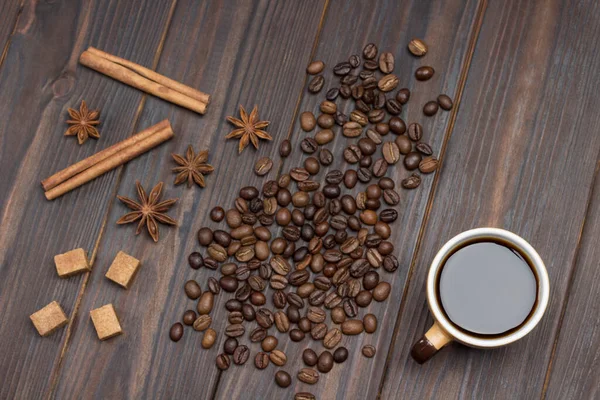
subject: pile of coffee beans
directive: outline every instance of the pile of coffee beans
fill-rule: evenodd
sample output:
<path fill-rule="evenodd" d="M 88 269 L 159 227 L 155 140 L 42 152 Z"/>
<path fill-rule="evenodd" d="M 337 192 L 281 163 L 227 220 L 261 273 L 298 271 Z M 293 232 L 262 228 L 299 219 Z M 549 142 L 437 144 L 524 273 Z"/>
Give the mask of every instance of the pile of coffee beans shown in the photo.
<path fill-rule="evenodd" d="M 221 279 L 209 278 L 204 292 L 194 279 L 185 283 L 184 292 L 191 300 L 197 300 L 197 310 L 187 310 L 183 315 L 183 324 L 203 333 L 202 348 L 212 348 L 217 336 L 211 317 L 215 296 L 225 292 L 233 295 L 224 305 L 229 313 L 222 352 L 216 357 L 216 366 L 221 370 L 246 363 L 252 355 L 256 369 L 265 369 L 270 363 L 283 368 L 289 361 L 273 331 L 287 334 L 292 342 L 318 341 L 324 349 L 320 354 L 307 347 L 302 354 L 303 367 L 295 375 L 298 380 L 307 384 L 316 384 L 321 376 L 348 359 L 349 351 L 342 344 L 345 336 L 375 333 L 378 326 L 377 316 L 370 313 L 361 316 L 361 310 L 372 303 L 385 301 L 391 293 L 391 284 L 385 281 L 385 275 L 395 272 L 399 266 L 390 237 L 392 232 L 390 226 L 398 217 L 397 205 L 401 202 L 396 183 L 385 174 L 396 164 L 427 174 L 436 170 L 438 163 L 429 144 L 423 142 L 423 128 L 417 121 L 407 124 L 398 116 L 411 95 L 405 87 L 390 95 L 398 86 L 399 79 L 393 74 L 395 59 L 391 53 L 378 53 L 378 47 L 371 43 L 364 48 L 362 56 L 354 55 L 334 66 L 333 74 L 339 77 L 340 86 L 328 89 L 317 116 L 308 110 L 300 114 L 300 128 L 306 132 L 320 129 L 313 137 L 307 136 L 300 143 L 300 150 L 307 155 L 302 166 L 295 167 L 259 188 L 251 186 L 241 188 L 231 208 L 214 207 L 210 213 L 211 220 L 227 227 L 215 230 L 205 227 L 198 230 L 198 242 L 205 250 L 205 255 L 194 251 L 189 257 L 189 264 L 193 269 L 206 268 L 220 271 Z M 334 140 L 338 128 L 343 136 L 357 139 L 341 152 L 339 162 L 345 164 L 345 170 L 333 169 L 318 179 L 321 169 L 334 163 L 334 154 L 324 147 Z M 319 93 L 324 85 L 324 62 L 316 61 L 307 66 L 307 73 L 315 75 L 309 83 L 310 93 Z M 434 105 L 427 103 L 423 108 L 425 115 L 452 108 L 452 100 L 442 93 Z M 255 174 L 265 176 L 274 165 L 270 158 L 260 158 L 255 165 Z M 287 371 L 280 369 L 275 373 L 275 383 L 282 388 L 290 386 L 293 378 Z M 409 43 L 409 50 L 417 56 L 424 56 L 428 49 L 424 42 L 416 39 Z M 336 100 L 353 99 L 355 108 L 348 116 L 339 111 Z M 421 177 L 414 173 L 400 183 L 404 189 L 415 189 L 421 182 Z M 434 75 L 434 68 L 426 66 L 415 71 L 416 80 L 428 80 Z M 173 342 L 181 339 L 185 328 L 178 322 L 169 331 Z M 290 156 L 292 144 L 286 140 L 280 144 L 280 157 Z M 361 348 L 364 357 L 373 358 L 377 350 L 371 344 Z M 310 393 L 297 393 L 295 399 L 315 399 Z M 260 350 L 251 355 L 249 343 L 260 343 Z M 395 140 L 384 140 L 390 132 Z M 268 294 L 273 306 L 267 305 Z"/>

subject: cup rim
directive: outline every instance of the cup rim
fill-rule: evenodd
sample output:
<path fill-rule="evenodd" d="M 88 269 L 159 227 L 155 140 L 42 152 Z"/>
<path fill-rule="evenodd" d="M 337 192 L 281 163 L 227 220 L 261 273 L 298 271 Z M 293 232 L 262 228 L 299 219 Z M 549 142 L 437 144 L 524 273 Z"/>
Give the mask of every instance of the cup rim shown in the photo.
<path fill-rule="evenodd" d="M 498 228 L 484 227 L 465 231 L 453 237 L 439 250 L 431 264 L 427 280 L 427 297 L 429 306 L 434 318 L 448 334 L 458 341 L 468 346 L 480 348 L 493 348 L 515 342 L 531 332 L 541 319 L 547 307 L 549 300 L 549 280 L 546 268 L 541 258 L 535 249 L 525 240 L 512 232 Z M 487 338 L 479 336 L 470 335 L 459 329 L 447 318 L 438 301 L 436 286 L 438 272 L 446 255 L 465 242 L 484 237 L 487 238 L 491 237 L 508 241 L 524 253 L 530 260 L 538 278 L 537 306 L 525 324 L 518 329 L 504 336 Z"/>

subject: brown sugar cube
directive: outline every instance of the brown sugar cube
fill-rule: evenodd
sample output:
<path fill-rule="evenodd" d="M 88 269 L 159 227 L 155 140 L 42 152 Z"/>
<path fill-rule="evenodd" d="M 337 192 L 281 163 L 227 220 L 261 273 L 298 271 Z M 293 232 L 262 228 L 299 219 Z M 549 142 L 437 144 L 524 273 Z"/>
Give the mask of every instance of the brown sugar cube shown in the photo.
<path fill-rule="evenodd" d="M 97 332 L 98 338 L 101 340 L 105 340 L 123 333 L 114 308 L 112 304 L 108 304 L 89 312 L 94 326 Z"/>
<path fill-rule="evenodd" d="M 86 253 L 81 247 L 67 252 L 63 254 L 56 255 L 54 259 L 58 275 L 62 278 L 66 278 L 70 276 L 84 272 L 91 271 Z"/>
<path fill-rule="evenodd" d="M 58 302 L 54 301 L 43 308 L 31 315 L 30 318 L 38 332 L 42 336 L 47 336 L 59 328 L 67 324 L 68 319 Z"/>
<path fill-rule="evenodd" d="M 140 266 L 140 261 L 122 251 L 118 251 L 117 255 L 108 270 L 105 276 L 110 280 L 127 289 L 129 288 Z"/>

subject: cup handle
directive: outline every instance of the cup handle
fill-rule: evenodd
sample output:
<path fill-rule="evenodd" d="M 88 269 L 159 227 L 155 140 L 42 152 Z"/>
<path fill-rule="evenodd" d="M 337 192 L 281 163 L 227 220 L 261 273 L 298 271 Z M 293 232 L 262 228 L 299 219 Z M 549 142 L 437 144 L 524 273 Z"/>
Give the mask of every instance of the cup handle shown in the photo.
<path fill-rule="evenodd" d="M 437 321 L 434 321 L 434 323 L 421 339 L 414 344 L 411 351 L 412 358 L 420 364 L 423 364 L 436 354 L 439 350 L 451 342 L 452 338 L 441 328 Z"/>

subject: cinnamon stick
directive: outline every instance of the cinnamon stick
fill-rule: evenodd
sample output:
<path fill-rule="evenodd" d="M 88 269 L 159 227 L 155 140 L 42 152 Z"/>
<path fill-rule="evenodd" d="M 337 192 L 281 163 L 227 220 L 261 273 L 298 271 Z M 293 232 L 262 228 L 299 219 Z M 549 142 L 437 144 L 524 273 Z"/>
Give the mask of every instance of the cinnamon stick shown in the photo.
<path fill-rule="evenodd" d="M 210 101 L 210 95 L 207 94 L 183 84 L 179 82 L 164 76 L 152 70 L 122 58 L 115 56 L 93 47 L 89 47 L 86 51 L 97 55 L 122 66 L 126 67 L 151 80 L 162 85 L 170 88 L 190 97 L 194 98 L 203 103 L 208 104 Z"/>
<path fill-rule="evenodd" d="M 173 137 L 174 134 L 170 126 L 166 127 L 144 139 L 117 152 L 95 164 L 53 188 L 45 192 L 45 195 L 48 200 L 52 200 L 90 181 L 146 152 Z"/>
<path fill-rule="evenodd" d="M 96 164 L 105 159 L 128 147 L 137 143 L 165 128 L 170 128 L 170 122 L 166 119 L 154 125 L 147 128 L 132 136 L 105 149 L 66 168 L 43 180 L 41 183 L 45 191 L 48 191 L 61 183 Z"/>
<path fill-rule="evenodd" d="M 133 87 L 201 114 L 205 113 L 210 96 L 165 77 L 148 69 L 109 54 L 107 59 L 103 54 L 108 54 L 92 48 L 92 50 L 87 50 L 82 53 L 79 60 L 81 64 L 104 74 Z M 198 92 L 192 96 L 193 91 Z M 121 61 L 119 62 L 113 61 L 116 59 Z M 185 87 L 188 89 L 181 89 Z"/>

